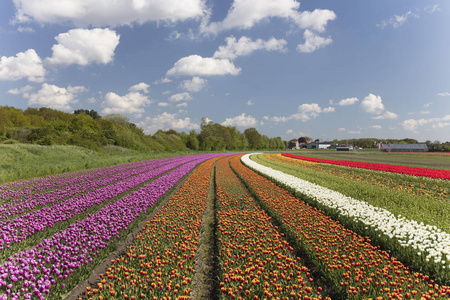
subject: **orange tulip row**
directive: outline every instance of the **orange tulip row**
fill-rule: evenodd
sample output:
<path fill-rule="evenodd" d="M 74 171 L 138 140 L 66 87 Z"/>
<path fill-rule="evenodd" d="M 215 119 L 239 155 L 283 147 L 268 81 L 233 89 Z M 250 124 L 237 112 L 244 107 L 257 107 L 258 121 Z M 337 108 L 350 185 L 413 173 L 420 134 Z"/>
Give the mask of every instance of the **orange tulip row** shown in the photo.
<path fill-rule="evenodd" d="M 279 218 L 297 240 L 297 246 L 310 255 L 309 259 L 319 267 L 324 277 L 330 282 L 334 283 L 334 289 L 344 297 L 351 299 L 367 299 L 381 297 L 380 299 L 438 299 L 450 299 L 450 287 L 437 285 L 425 275 L 411 271 L 400 262 L 375 246 L 371 245 L 370 240 L 344 228 L 340 223 L 333 220 L 320 211 L 310 206 L 287 191 L 241 164 L 238 158 L 234 158 L 230 162 L 231 166 L 246 183 L 267 209 Z"/>
<path fill-rule="evenodd" d="M 213 158 L 201 164 L 187 179 L 184 183 L 154 217 L 151 221 L 147 222 L 141 233 L 137 235 L 134 244 L 129 247 L 125 255 L 111 262 L 111 266 L 104 274 L 100 274 L 99 283 L 93 287 L 87 287 L 82 299 L 132 299 L 188 299 L 192 288 L 192 279 L 194 275 L 195 254 L 199 246 L 200 225 L 202 221 L 201 216 L 206 207 L 208 191 L 212 167 L 218 158 Z"/>
<path fill-rule="evenodd" d="M 308 299 L 325 299 L 321 294 L 322 288 L 312 285 L 313 279 L 310 274 L 308 268 L 301 264 L 301 260 L 293 254 L 293 249 L 289 244 L 271 223 L 271 218 L 260 208 L 244 186 L 229 167 L 229 158 L 225 158 L 217 162 L 216 169 L 216 194 L 217 204 L 219 259 L 221 277 L 219 299 Z M 233 157 L 238 160 L 241 155 Z"/>

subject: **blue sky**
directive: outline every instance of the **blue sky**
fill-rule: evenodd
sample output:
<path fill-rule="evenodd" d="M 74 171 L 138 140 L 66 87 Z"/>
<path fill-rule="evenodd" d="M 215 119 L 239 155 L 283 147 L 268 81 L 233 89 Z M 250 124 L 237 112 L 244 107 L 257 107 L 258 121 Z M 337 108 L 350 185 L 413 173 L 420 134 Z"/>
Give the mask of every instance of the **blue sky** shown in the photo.
<path fill-rule="evenodd" d="M 286 140 L 303 136 L 324 140 L 372 137 L 385 138 L 414 138 L 420 141 L 450 141 L 450 1 L 383 0 L 377 1 L 215 0 L 116 0 L 112 6 L 108 1 L 84 0 L 6 0 L 0 2 L 0 104 L 21 108 L 45 106 L 69 112 L 78 109 L 94 109 L 103 115 L 117 113 L 125 115 L 149 134 L 172 128 L 178 131 L 199 130 L 203 116 L 219 124 L 235 126 L 240 130 L 252 127 L 271 137 L 280 136 Z"/>

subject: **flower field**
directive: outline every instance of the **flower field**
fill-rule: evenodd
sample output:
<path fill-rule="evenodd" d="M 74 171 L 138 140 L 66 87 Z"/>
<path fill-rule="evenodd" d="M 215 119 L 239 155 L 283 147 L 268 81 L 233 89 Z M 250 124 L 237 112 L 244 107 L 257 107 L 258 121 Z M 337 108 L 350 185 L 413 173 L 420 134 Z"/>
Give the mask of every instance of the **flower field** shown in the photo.
<path fill-rule="evenodd" d="M 280 155 L 203 154 L 160 159 L 11 183 L 0 186 L 0 299 L 210 299 L 450 299 L 450 234 L 436 221 L 437 226 L 419 222 L 393 213 L 375 201 L 357 197 L 366 195 L 362 187 L 376 186 L 375 191 L 396 190 L 379 196 L 389 203 L 402 193 L 420 202 L 426 199 L 440 204 L 444 213 L 449 203 L 444 184 L 437 179 L 421 180 L 409 175 L 385 175 L 378 171 L 352 169 L 295 159 Z M 322 184 L 334 176 L 345 180 L 352 179 L 352 189 L 358 189 L 360 183 L 362 193 L 345 194 L 345 186 L 338 180 L 337 191 L 289 174 L 290 170 L 302 170 Z M 101 264 L 131 232 L 135 239 L 110 261 Z M 212 230 L 212 239 L 204 238 L 205 230 Z M 142 228 L 138 228 L 138 223 L 147 220 Z M 404 206 L 405 217 L 410 206 Z M 79 284 L 90 277 L 89 283 Z M 391 185 L 406 187 L 400 190 Z M 152 211 L 155 216 L 146 219 Z"/>
<path fill-rule="evenodd" d="M 381 164 L 362 162 L 343 160 L 336 160 L 322 159 L 296 155 L 289 153 L 283 153 L 283 155 L 288 157 L 310 161 L 315 162 L 346 166 L 367 169 L 390 172 L 412 175 L 417 176 L 421 176 L 433 178 L 437 178 L 449 180 L 450 178 L 450 170 L 444 170 L 403 166 L 385 164 Z"/>

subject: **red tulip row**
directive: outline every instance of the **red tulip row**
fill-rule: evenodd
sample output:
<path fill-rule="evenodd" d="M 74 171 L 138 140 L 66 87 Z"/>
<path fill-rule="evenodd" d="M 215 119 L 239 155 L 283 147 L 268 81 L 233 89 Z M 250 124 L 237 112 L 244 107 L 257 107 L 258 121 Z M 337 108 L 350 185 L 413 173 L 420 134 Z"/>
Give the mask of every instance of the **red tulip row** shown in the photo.
<path fill-rule="evenodd" d="M 229 166 L 229 158 L 224 158 L 217 163 L 216 170 L 216 189 L 218 228 L 217 232 L 219 248 L 220 280 L 221 278 L 219 299 L 286 299 L 290 298 L 301 299 L 325 299 L 321 295 L 322 288 L 313 286 L 309 271 L 302 263 L 300 259 L 293 254 L 293 249 L 272 224 L 271 219 L 258 205 L 245 187 L 236 176 Z M 240 155 L 232 157 L 238 160 Z"/>
<path fill-rule="evenodd" d="M 337 165 L 360 168 L 374 170 L 390 172 L 405 174 L 410 175 L 444 179 L 450 180 L 450 170 L 446 170 L 414 167 L 394 165 L 352 161 L 344 160 L 334 160 L 324 159 L 302 156 L 295 155 L 290 153 L 283 153 L 282 155 L 287 157 L 309 161 Z"/>
<path fill-rule="evenodd" d="M 334 289 L 344 297 L 351 299 L 365 299 L 381 297 L 380 299 L 421 299 L 450 298 L 450 287 L 438 285 L 426 275 L 412 272 L 399 261 L 377 247 L 370 244 L 370 240 L 359 235 L 345 228 L 339 223 L 294 196 L 289 192 L 244 166 L 239 160 L 234 158 L 231 162 L 231 166 L 246 183 L 267 209 L 280 220 L 287 229 L 296 239 L 298 247 L 309 254 L 309 258 L 321 271 L 324 277 L 330 282 L 334 283 Z"/>

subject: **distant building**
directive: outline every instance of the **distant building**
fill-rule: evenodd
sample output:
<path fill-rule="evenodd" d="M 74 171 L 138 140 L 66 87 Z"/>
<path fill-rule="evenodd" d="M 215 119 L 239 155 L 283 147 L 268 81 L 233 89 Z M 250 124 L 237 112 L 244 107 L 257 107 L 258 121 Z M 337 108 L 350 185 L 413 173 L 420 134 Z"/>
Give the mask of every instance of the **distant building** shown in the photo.
<path fill-rule="evenodd" d="M 379 143 L 378 146 L 379 149 L 384 152 L 427 152 L 428 148 L 426 144 L 422 143 L 414 144 L 387 144 Z"/>
<path fill-rule="evenodd" d="M 313 142 L 309 142 L 311 143 L 307 143 L 306 146 L 307 149 L 326 149 L 330 147 L 332 145 L 329 143 Z"/>
<path fill-rule="evenodd" d="M 300 149 L 300 147 L 299 143 L 297 139 L 292 139 L 294 140 L 290 140 L 288 143 L 287 148 L 290 149 Z"/>

